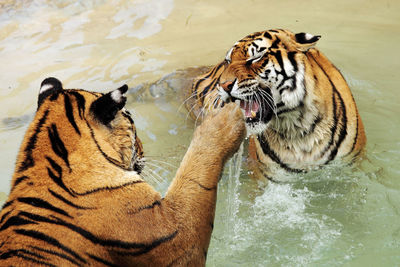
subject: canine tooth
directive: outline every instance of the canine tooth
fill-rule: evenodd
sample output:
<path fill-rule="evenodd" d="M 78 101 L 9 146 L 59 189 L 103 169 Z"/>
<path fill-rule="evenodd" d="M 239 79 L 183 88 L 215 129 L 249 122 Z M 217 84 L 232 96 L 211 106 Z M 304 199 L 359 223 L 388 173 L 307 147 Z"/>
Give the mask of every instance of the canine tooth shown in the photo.
<path fill-rule="evenodd" d="M 252 117 L 255 117 L 256 116 L 256 112 L 252 111 L 251 112 Z"/>

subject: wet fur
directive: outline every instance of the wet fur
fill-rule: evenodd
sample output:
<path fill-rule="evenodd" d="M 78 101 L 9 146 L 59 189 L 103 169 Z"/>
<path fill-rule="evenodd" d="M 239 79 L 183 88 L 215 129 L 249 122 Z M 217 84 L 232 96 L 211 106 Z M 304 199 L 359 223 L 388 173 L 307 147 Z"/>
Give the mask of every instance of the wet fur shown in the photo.
<path fill-rule="evenodd" d="M 281 180 L 290 177 L 294 173 L 305 172 L 325 165 L 337 159 L 352 162 L 361 155 L 366 142 L 364 127 L 355 102 L 347 83 L 339 71 L 315 46 L 320 37 L 305 33 L 295 34 L 287 30 L 271 30 L 252 34 L 238 41 L 229 51 L 224 61 L 216 65 L 207 73 L 196 78 L 188 95 L 187 107 L 194 119 L 199 120 L 207 111 L 224 104 L 231 96 L 243 94 L 253 94 L 252 102 L 261 98 L 270 99 L 263 104 L 270 110 L 269 118 L 247 126 L 250 134 L 249 149 L 249 167 L 254 170 L 255 176 Z M 231 89 L 221 88 L 228 83 L 234 83 Z"/>
<path fill-rule="evenodd" d="M 143 159 L 142 147 L 133 122 L 126 110 L 120 105 L 116 109 L 110 109 L 114 116 L 95 113 L 104 111 L 105 106 L 101 106 L 101 110 L 94 109 L 92 104 L 105 95 L 81 90 L 68 90 L 60 89 L 41 97 L 38 110 L 25 135 L 18 157 L 10 194 L 0 214 L 0 266 L 29 266 L 33 265 L 50 266 L 204 266 L 213 225 L 218 181 L 225 162 L 238 148 L 245 135 L 245 127 L 242 115 L 237 106 L 231 105 L 208 116 L 196 130 L 190 146 L 164 199 L 132 168 Z"/>

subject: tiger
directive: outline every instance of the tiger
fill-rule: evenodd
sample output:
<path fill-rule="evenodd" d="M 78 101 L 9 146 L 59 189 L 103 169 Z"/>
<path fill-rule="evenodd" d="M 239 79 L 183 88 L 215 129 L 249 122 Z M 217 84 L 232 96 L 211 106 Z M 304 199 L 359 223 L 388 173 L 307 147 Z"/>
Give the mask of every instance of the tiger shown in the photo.
<path fill-rule="evenodd" d="M 302 32 L 296 34 L 288 30 L 280 29 L 272 29 L 251 34 L 238 41 L 228 51 L 224 60 L 212 68 L 206 73 L 194 79 L 191 89 L 187 91 L 185 104 L 191 116 L 197 120 L 210 110 L 230 102 L 237 102 L 245 116 L 248 133 L 248 165 L 254 177 L 279 182 L 294 178 L 296 173 L 303 173 L 320 168 L 332 162 L 347 162 L 351 164 L 362 155 L 366 142 L 364 127 L 354 99 L 343 75 L 315 46 L 321 36 Z"/>
<path fill-rule="evenodd" d="M 246 135 L 245 121 L 240 109 L 233 104 L 209 115 L 195 131 L 190 145 L 163 199 L 140 175 L 146 163 L 142 144 L 137 135 L 135 123 L 125 106 L 127 85 L 103 94 L 82 89 L 63 89 L 62 83 L 53 76 L 42 81 L 38 97 L 38 108 L 24 138 L 18 155 L 9 196 L 2 208 L 0 216 L 0 266 L 200 266 L 204 266 L 213 226 L 217 193 L 217 184 L 226 161 L 239 147 Z"/>

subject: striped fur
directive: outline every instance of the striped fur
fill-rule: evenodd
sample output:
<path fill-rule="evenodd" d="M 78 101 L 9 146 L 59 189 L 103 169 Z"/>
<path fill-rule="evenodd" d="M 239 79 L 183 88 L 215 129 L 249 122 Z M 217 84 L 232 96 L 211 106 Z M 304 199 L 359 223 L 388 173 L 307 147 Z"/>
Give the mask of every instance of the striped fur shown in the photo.
<path fill-rule="evenodd" d="M 345 80 L 338 69 L 314 46 L 320 37 L 305 33 L 295 34 L 287 30 L 271 30 L 252 34 L 238 41 L 228 52 L 224 61 L 218 64 L 207 73 L 194 80 L 186 105 L 192 116 L 197 120 L 209 110 L 231 101 L 239 102 L 245 116 L 249 137 L 249 164 L 257 177 L 266 177 L 270 179 L 283 180 L 293 173 L 303 172 L 323 166 L 336 159 L 347 161 L 353 161 L 360 155 L 366 142 L 364 128 L 353 97 Z"/>
<path fill-rule="evenodd" d="M 204 265 L 211 234 L 215 207 L 217 183 L 225 161 L 237 150 L 245 135 L 244 120 L 238 108 L 233 105 L 225 111 L 211 116 L 209 122 L 195 132 L 193 141 L 164 199 L 139 176 L 144 164 L 142 145 L 136 134 L 134 123 L 128 111 L 124 109 L 126 85 L 107 94 L 94 93 L 83 90 L 64 90 L 56 78 L 48 78 L 42 83 L 36 115 L 27 131 L 18 156 L 10 194 L 0 213 L 0 266 L 195 266 Z M 222 145 L 215 140 L 203 136 L 217 135 L 219 142 L 221 135 L 228 136 Z M 200 147 L 213 147 L 211 156 L 202 154 Z M 230 126 L 217 123 L 229 116 Z M 231 117 L 232 111 L 237 116 Z"/>

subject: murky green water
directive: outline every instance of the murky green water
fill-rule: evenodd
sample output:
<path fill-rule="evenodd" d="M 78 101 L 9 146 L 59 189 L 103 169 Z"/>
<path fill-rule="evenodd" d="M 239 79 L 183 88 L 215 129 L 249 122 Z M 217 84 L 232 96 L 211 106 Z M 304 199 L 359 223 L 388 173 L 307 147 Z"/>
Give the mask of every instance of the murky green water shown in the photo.
<path fill-rule="evenodd" d="M 35 109 L 40 82 L 48 76 L 58 77 L 66 88 L 79 87 L 95 90 L 106 91 L 124 83 L 129 84 L 131 93 L 128 106 L 132 111 L 149 160 L 145 175 L 161 192 L 165 191 L 190 140 L 194 125 L 181 105 L 180 88 L 187 80 L 182 78 L 193 74 L 180 73 L 168 77 L 177 69 L 214 64 L 220 60 L 235 41 L 252 32 L 277 27 L 323 35 L 317 46 L 341 69 L 350 84 L 364 122 L 368 139 L 367 155 L 359 165 L 353 167 L 335 166 L 301 176 L 293 183 L 261 185 L 249 179 L 245 168 L 238 169 L 247 149 L 227 166 L 219 188 L 216 220 L 208 257 L 208 266 L 400 266 L 400 116 L 400 98 L 397 91 L 399 87 L 400 2 L 393 0 L 386 1 L 356 0 L 316 1 L 273 0 L 231 1 L 159 0 L 137 1 L 60 1 L 56 0 L 18 1 L 2 0 L 0 6 L 0 199 L 4 201 L 8 192 L 16 155 L 23 135 Z M 166 75 L 165 79 L 156 84 L 151 84 Z"/>

